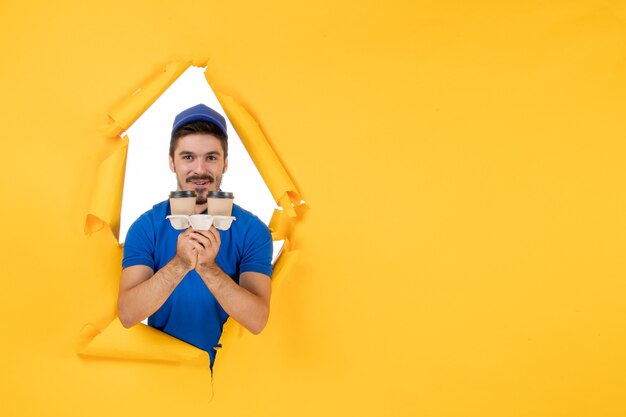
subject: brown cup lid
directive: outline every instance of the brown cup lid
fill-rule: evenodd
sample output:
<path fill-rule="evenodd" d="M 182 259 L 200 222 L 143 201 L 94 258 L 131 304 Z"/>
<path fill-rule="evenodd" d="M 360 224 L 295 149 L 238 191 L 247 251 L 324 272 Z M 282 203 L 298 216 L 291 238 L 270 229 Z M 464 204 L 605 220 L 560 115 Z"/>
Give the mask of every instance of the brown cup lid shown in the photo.
<path fill-rule="evenodd" d="M 196 192 L 194 191 L 173 191 L 171 192 L 170 193 L 169 198 L 182 198 L 197 197 Z"/>
<path fill-rule="evenodd" d="M 234 199 L 234 195 L 232 192 L 214 191 L 209 191 L 207 195 L 207 198 L 217 198 Z"/>

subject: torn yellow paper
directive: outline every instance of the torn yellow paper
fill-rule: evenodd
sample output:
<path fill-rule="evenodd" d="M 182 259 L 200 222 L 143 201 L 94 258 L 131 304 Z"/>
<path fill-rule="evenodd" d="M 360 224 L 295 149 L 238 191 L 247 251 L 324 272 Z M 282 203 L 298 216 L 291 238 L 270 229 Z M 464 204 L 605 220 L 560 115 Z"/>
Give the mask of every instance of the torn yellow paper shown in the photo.
<path fill-rule="evenodd" d="M 279 257 L 276 262 L 273 269 L 272 280 L 272 284 L 273 288 L 280 284 L 289 273 L 298 260 L 300 254 L 300 250 L 293 250 L 289 251 L 285 250 L 288 246 L 288 242 L 285 242 L 284 250 Z"/>
<path fill-rule="evenodd" d="M 273 213 L 269 224 L 269 228 L 271 232 L 272 236 L 272 240 L 276 241 L 285 239 L 287 231 L 287 221 L 285 211 L 279 209 L 275 209 Z"/>
<path fill-rule="evenodd" d="M 282 282 L 289 273 L 292 268 L 297 262 L 300 252 L 299 250 L 289 250 L 290 245 L 288 240 L 285 239 L 283 250 L 273 267 L 272 278 L 272 290 L 276 289 L 278 285 Z M 224 326 L 222 335 L 220 339 L 220 345 L 226 346 L 244 336 L 245 330 L 243 326 L 233 319 L 229 318 Z"/>
<path fill-rule="evenodd" d="M 625 0 L 576 0 L 569 2 L 412 1 L 291 3 L 271 8 L 261 2 L 166 2 L 114 0 L 94 3 L 2 0 L 0 8 L 3 61 L 0 71 L 4 135 L 2 229 L 2 343 L 0 371 L 3 416 L 247 416 L 262 417 L 409 416 L 554 417 L 625 416 L 626 329 L 626 170 L 624 166 L 626 118 Z M 82 230 L 99 163 L 105 159 L 102 137 L 85 138 L 99 119 L 149 75 L 161 72 L 165 62 L 211 56 L 211 82 L 264 115 L 257 120 L 309 204 L 314 201 L 315 215 L 297 215 L 291 235 L 302 255 L 272 299 L 271 325 L 260 337 L 248 335 L 221 350 L 214 366 L 215 400 L 209 405 L 201 394 L 207 373 L 169 363 L 87 360 L 74 354 L 73 342 L 82 324 L 102 317 L 113 318 L 120 258 L 117 242 L 101 231 L 86 240 Z M 381 216 L 381 202 L 390 203 L 380 242 L 368 227 L 373 216 Z M 102 156 L 94 166 L 86 165 L 93 155 Z M 34 133 L 34 124 L 46 127 L 43 134 Z M 43 213 L 32 221 L 21 221 L 35 212 Z"/>
<path fill-rule="evenodd" d="M 289 237 L 296 212 L 294 205 L 300 204 L 301 200 L 297 190 L 260 129 L 258 124 L 245 109 L 230 97 L 217 95 L 235 128 L 240 132 L 242 141 L 277 202 L 284 209 L 275 211 L 270 225 L 273 240 L 284 240 L 283 252 L 274 266 L 273 286 L 284 279 L 298 259 L 299 251 L 290 250 Z M 76 351 L 83 357 L 198 364 L 209 369 L 209 357 L 207 353 L 157 330 L 141 324 L 126 330 L 116 318 L 102 333 L 92 325 L 86 325 L 80 335 L 81 342 Z M 126 135 L 117 150 L 100 164 L 85 228 L 85 233 L 90 234 L 108 225 L 118 238 L 122 194 L 127 152 L 130 139 Z M 173 63 L 167 66 L 165 71 L 112 111 L 113 125 L 108 133 L 117 134 L 129 127 L 190 64 Z M 224 329 L 222 343 L 241 338 L 245 332 L 243 327 L 233 320 L 229 320 Z"/>
<path fill-rule="evenodd" d="M 220 338 L 219 343 L 218 352 L 220 351 L 222 346 L 229 346 L 242 338 L 246 332 L 243 326 L 234 319 L 230 318 L 224 323 L 222 334 Z M 222 354 L 218 353 L 218 356 L 221 358 L 216 360 L 214 364 L 214 368 L 221 360 Z"/>
<path fill-rule="evenodd" d="M 216 91 L 216 96 L 234 127 L 277 203 L 285 210 L 290 217 L 295 217 L 296 213 L 293 209 L 293 205 L 298 205 L 301 201 L 299 193 L 278 157 L 267 140 L 256 120 L 250 115 L 244 107 L 231 97 Z"/>
<path fill-rule="evenodd" d="M 112 123 L 106 130 L 106 134 L 110 136 L 116 136 L 127 130 L 157 99 L 191 64 L 191 62 L 175 62 L 167 65 L 163 71 L 147 81 L 145 85 L 138 87 L 132 95 L 114 107 L 109 113 Z"/>
<path fill-rule="evenodd" d="M 99 166 L 84 230 L 87 236 L 101 229 L 107 224 L 115 236 L 118 237 L 123 185 L 127 152 L 129 143 L 127 138 L 123 138 L 119 147 L 108 157 Z"/>
<path fill-rule="evenodd" d="M 206 352 L 149 326 L 140 323 L 128 329 L 124 328 L 117 317 L 106 328 L 77 353 L 84 357 L 90 357 L 104 359 L 120 359 L 165 362 L 176 364 L 183 363 L 201 367 L 210 368 L 209 356 Z"/>

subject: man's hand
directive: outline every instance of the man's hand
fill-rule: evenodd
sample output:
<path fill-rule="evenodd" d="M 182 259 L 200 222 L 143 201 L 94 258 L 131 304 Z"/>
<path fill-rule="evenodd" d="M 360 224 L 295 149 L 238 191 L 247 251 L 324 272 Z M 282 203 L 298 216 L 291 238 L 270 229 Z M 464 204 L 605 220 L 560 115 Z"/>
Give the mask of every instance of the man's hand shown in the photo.
<path fill-rule="evenodd" d="M 224 272 L 217 264 L 215 260 L 221 244 L 219 231 L 213 226 L 207 231 L 193 230 L 189 236 L 198 255 L 195 269 L 209 290 L 215 297 L 218 302 L 229 315 L 253 333 L 258 334 L 265 326 L 268 320 L 271 289 L 270 277 L 261 273 L 249 271 L 241 273 L 239 277 L 239 284 Z"/>
<path fill-rule="evenodd" d="M 220 235 L 217 229 L 213 226 L 207 231 L 193 230 L 188 237 L 197 253 L 197 260 L 196 267 L 208 268 L 212 268 L 216 266 L 215 259 L 218 253 L 220 246 Z"/>
<path fill-rule="evenodd" d="M 196 248 L 196 243 L 190 238 L 194 230 L 190 227 L 178 235 L 177 248 L 175 258 L 180 265 L 187 271 L 191 271 L 196 267 L 198 259 L 198 252 Z"/>

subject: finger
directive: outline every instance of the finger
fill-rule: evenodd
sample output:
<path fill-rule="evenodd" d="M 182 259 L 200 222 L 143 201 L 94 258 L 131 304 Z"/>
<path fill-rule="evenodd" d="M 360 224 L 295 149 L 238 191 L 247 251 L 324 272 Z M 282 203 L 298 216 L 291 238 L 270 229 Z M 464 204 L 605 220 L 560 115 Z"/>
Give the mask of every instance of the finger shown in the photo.
<path fill-rule="evenodd" d="M 199 243 L 197 241 L 193 241 L 193 240 L 190 242 L 193 247 L 192 249 L 195 251 L 196 251 L 196 255 L 204 251 L 205 248 Z"/>
<path fill-rule="evenodd" d="M 215 237 L 212 233 L 208 233 L 208 235 L 206 238 L 209 243 L 212 247 L 219 248 L 219 245 Z"/>
<path fill-rule="evenodd" d="M 206 248 L 211 245 L 211 243 L 209 239 L 201 235 L 194 233 L 189 236 L 190 243 L 191 242 L 196 242 L 199 244 L 204 248 Z"/>
<path fill-rule="evenodd" d="M 213 238 L 214 242 L 219 246 L 220 242 L 220 234 L 218 230 L 213 226 L 211 226 L 211 228 L 209 230 L 210 233 Z"/>
<path fill-rule="evenodd" d="M 178 248 L 177 249 L 177 253 L 186 254 L 184 255 L 190 257 L 194 257 L 197 255 L 196 250 L 193 246 L 192 243 L 191 239 L 187 238 L 186 240 L 185 238 L 185 243 Z"/>
<path fill-rule="evenodd" d="M 184 237 L 189 235 L 193 230 L 191 227 L 187 227 L 183 232 L 181 232 L 179 236 L 180 236 Z"/>
<path fill-rule="evenodd" d="M 210 234 L 206 233 L 202 233 L 199 231 L 195 231 L 189 235 L 190 238 L 194 238 L 199 241 L 203 242 L 207 242 L 210 238 Z"/>
<path fill-rule="evenodd" d="M 199 252 L 195 247 L 191 247 L 188 254 L 189 258 L 189 259 L 192 263 L 194 267 L 197 263 L 198 258 L 199 256 Z"/>
<path fill-rule="evenodd" d="M 193 233 L 195 233 L 199 234 L 208 238 L 210 233 L 209 230 L 194 230 Z"/>

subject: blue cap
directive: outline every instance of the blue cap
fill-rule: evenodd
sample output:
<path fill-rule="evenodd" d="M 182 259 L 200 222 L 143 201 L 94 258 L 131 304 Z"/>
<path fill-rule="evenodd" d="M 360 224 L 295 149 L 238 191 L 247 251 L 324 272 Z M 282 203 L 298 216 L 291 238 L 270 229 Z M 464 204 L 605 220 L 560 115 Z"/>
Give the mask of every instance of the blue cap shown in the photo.
<path fill-rule="evenodd" d="M 183 111 L 177 115 L 173 123 L 172 134 L 183 125 L 200 120 L 212 123 L 218 126 L 227 137 L 226 124 L 225 118 L 220 114 L 214 110 L 203 104 L 199 104 Z"/>

